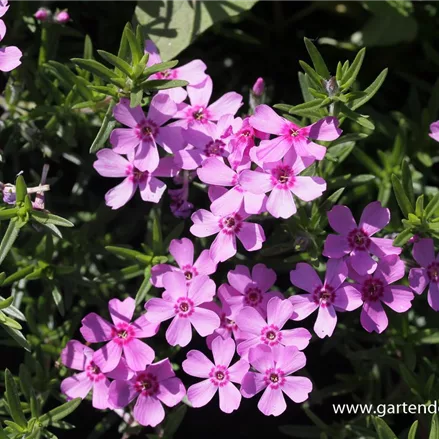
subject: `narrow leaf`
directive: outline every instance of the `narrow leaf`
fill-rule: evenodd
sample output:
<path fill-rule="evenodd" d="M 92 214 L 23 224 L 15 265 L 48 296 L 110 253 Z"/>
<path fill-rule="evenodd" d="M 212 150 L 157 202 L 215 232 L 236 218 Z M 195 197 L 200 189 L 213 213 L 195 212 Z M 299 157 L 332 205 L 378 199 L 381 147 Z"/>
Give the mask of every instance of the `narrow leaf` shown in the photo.
<path fill-rule="evenodd" d="M 5 384 L 6 390 L 5 394 L 8 402 L 8 404 L 12 419 L 20 426 L 24 428 L 27 426 L 27 421 L 22 410 L 17 387 L 12 374 L 7 368 L 5 371 Z"/>
<path fill-rule="evenodd" d="M 313 63 L 314 68 L 317 73 L 325 79 L 329 79 L 330 73 L 327 67 L 323 58 L 318 50 L 314 44 L 309 39 L 305 37 L 304 42 L 307 50 Z"/>
<path fill-rule="evenodd" d="M 404 216 L 408 218 L 409 214 L 414 212 L 414 207 L 407 196 L 402 185 L 400 181 L 394 173 L 391 178 L 393 189 L 399 206 Z"/>
<path fill-rule="evenodd" d="M 357 54 L 352 64 L 347 71 L 343 76 L 341 80 L 341 87 L 345 90 L 349 88 L 354 82 L 361 68 L 362 64 L 364 60 L 366 49 L 362 48 Z"/>
<path fill-rule="evenodd" d="M 11 219 L 9 223 L 6 231 L 0 244 L 0 264 L 3 262 L 9 251 L 17 238 L 19 234 L 20 229 L 17 223 L 16 219 Z"/>
<path fill-rule="evenodd" d="M 41 425 L 45 427 L 49 426 L 52 422 L 56 422 L 66 417 L 74 411 L 75 411 L 82 401 L 82 398 L 77 398 L 62 404 L 62 405 L 51 410 L 39 418 Z"/>
<path fill-rule="evenodd" d="M 108 107 L 100 128 L 90 148 L 89 152 L 94 153 L 103 148 L 105 144 L 116 124 L 116 122 L 113 118 L 113 109 L 117 103 L 112 99 Z"/>

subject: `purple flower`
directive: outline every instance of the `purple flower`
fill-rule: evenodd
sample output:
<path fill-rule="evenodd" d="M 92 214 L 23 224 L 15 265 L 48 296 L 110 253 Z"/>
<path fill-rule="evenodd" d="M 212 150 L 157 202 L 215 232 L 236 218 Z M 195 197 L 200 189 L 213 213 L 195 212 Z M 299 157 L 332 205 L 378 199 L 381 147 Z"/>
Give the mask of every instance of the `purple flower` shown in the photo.
<path fill-rule="evenodd" d="M 255 128 L 263 132 L 278 135 L 274 139 L 261 142 L 260 146 L 256 150 L 256 156 L 258 163 L 275 162 L 283 158 L 287 152 L 294 149 L 297 155 L 302 156 L 309 156 L 313 157 L 317 160 L 322 160 L 326 152 L 326 148 L 320 145 L 313 143 L 310 139 L 329 141 L 335 140 L 340 136 L 342 132 L 338 127 L 338 120 L 333 117 L 327 117 L 309 126 L 304 127 L 300 127 L 290 121 L 281 117 L 272 109 L 266 105 L 260 105 L 255 109 L 255 113 L 250 119 L 250 124 Z"/>
<path fill-rule="evenodd" d="M 293 285 L 303 290 L 307 291 L 308 294 L 295 295 L 289 298 L 293 306 L 292 320 L 300 321 L 307 317 L 313 312 L 318 309 L 318 315 L 314 327 L 315 333 L 321 338 L 332 335 L 337 322 L 337 318 L 336 311 L 351 311 L 361 306 L 362 304 L 361 294 L 354 288 L 350 284 L 344 283 L 348 273 L 348 269 L 345 263 L 341 260 L 329 260 L 327 263 L 325 280 L 323 284 L 322 282 L 314 269 L 309 264 L 303 263 L 297 264 L 296 269 L 290 272 L 290 280 Z"/>
<path fill-rule="evenodd" d="M 131 323 L 135 308 L 135 300 L 129 297 L 122 301 L 115 299 L 109 300 L 108 307 L 113 324 L 105 320 L 95 313 L 91 313 L 82 319 L 82 324 L 80 331 L 86 341 L 93 343 L 109 342 L 96 352 L 93 358 L 94 363 L 99 367 L 102 372 L 109 372 L 116 368 L 119 363 L 123 352 L 128 367 L 135 371 L 142 370 L 154 360 L 155 353 L 153 349 L 138 339 L 152 337 L 158 332 L 159 325 L 149 323 L 143 315 Z"/>
<path fill-rule="evenodd" d="M 169 272 L 179 272 L 183 273 L 186 279 L 187 283 L 190 283 L 193 279 L 199 275 L 208 275 L 213 274 L 216 270 L 216 264 L 211 260 L 208 250 L 203 250 L 194 264 L 194 246 L 191 240 L 187 238 L 182 238 L 181 240 L 175 239 L 170 242 L 169 251 L 179 266 L 175 267 L 168 264 L 158 264 L 153 267 L 151 273 L 151 283 L 155 286 L 161 288 L 163 287 L 163 275 Z"/>
<path fill-rule="evenodd" d="M 304 353 L 298 351 L 297 347 L 292 346 L 271 348 L 265 344 L 251 349 L 249 356 L 249 362 L 256 370 L 256 372 L 248 372 L 244 377 L 242 382 L 241 393 L 245 398 L 250 398 L 265 389 L 263 394 L 258 404 L 259 410 L 266 415 L 278 416 L 286 410 L 286 404 L 283 392 L 296 403 L 301 403 L 308 399 L 308 395 L 312 390 L 312 383 L 307 377 L 293 376 L 289 376 L 306 365 L 306 358 Z"/>
<path fill-rule="evenodd" d="M 179 403 L 183 398 L 186 392 L 183 384 L 180 379 L 176 377 L 168 358 L 148 366 L 142 371 L 137 372 L 131 380 L 127 381 L 117 380 L 111 383 L 109 394 L 109 401 L 112 407 L 117 408 L 123 408 L 136 398 L 137 400 L 133 410 L 134 419 L 141 425 L 154 427 L 163 421 L 165 414 L 162 403 L 169 407 L 173 407 Z"/>
<path fill-rule="evenodd" d="M 430 126 L 430 131 L 429 136 L 434 139 L 434 140 L 439 141 L 439 121 L 435 121 L 437 122 L 433 122 Z"/>
<path fill-rule="evenodd" d="M 230 92 L 225 94 L 215 102 L 209 105 L 209 103 L 212 93 L 213 85 L 211 77 L 207 76 L 203 82 L 194 86 L 189 85 L 187 88 L 190 104 L 182 103 L 178 105 L 178 111 L 174 118 L 180 119 L 179 125 L 185 128 L 191 126 L 204 125 L 214 121 L 218 121 L 223 115 L 230 115 L 234 116 L 242 105 L 242 96 L 234 92 Z"/>
<path fill-rule="evenodd" d="M 192 325 L 202 337 L 207 336 L 220 326 L 220 320 L 216 313 L 210 310 L 200 307 L 201 304 L 212 301 L 215 294 L 215 283 L 205 275 L 196 276 L 188 286 L 185 275 L 179 272 L 166 273 L 163 277 L 163 285 L 166 289 L 161 298 L 155 298 L 151 299 L 146 303 L 145 307 L 147 311 L 146 316 L 147 320 L 154 323 L 159 323 L 171 319 L 173 319 L 166 332 L 166 339 L 170 345 L 174 346 L 178 345 L 182 347 L 186 346 L 192 339 Z"/>
<path fill-rule="evenodd" d="M 243 308 L 247 306 L 255 308 L 264 318 L 266 317 L 267 303 L 273 297 L 282 295 L 278 292 L 274 292 L 268 291 L 274 284 L 276 280 L 276 274 L 274 270 L 268 268 L 263 264 L 258 264 L 253 267 L 251 274 L 247 266 L 239 265 L 234 269 L 228 272 L 227 278 L 230 285 L 224 284 L 223 287 L 228 293 L 225 300 L 234 315 L 237 315 Z"/>
<path fill-rule="evenodd" d="M 156 73 L 150 76 L 149 79 L 168 80 L 172 80 L 177 79 L 182 80 L 186 80 L 190 86 L 195 86 L 203 82 L 207 76 L 205 72 L 207 67 L 203 61 L 196 59 L 184 65 L 171 69 Z M 147 65 L 149 67 L 162 62 L 162 60 L 158 52 L 156 45 L 150 40 L 145 40 L 145 52 L 150 54 Z M 181 103 L 188 95 L 182 87 L 176 87 L 159 93 L 166 93 L 177 103 Z"/>
<path fill-rule="evenodd" d="M 118 379 L 130 379 L 134 373 L 126 366 L 126 361 L 122 358 L 116 368 L 109 373 L 105 374 L 98 367 L 93 360 L 95 354 L 93 350 L 76 340 L 70 340 L 61 353 L 61 360 L 64 365 L 68 367 L 82 372 L 74 375 L 65 379 L 61 383 L 61 391 L 70 399 L 79 397 L 84 399 L 91 390 L 93 390 L 92 404 L 94 408 L 101 409 L 105 409 L 109 408 L 108 399 L 110 384 L 108 377 Z"/>
<path fill-rule="evenodd" d="M 247 358 L 250 349 L 260 344 L 264 344 L 270 346 L 294 346 L 301 350 L 307 347 L 311 338 L 309 331 L 304 328 L 297 328 L 288 330 L 282 329 L 286 322 L 290 319 L 293 312 L 293 306 L 289 300 L 283 300 L 278 297 L 272 297 L 267 304 L 267 317 L 266 321 L 256 309 L 252 307 L 244 307 L 239 313 L 236 318 L 236 323 L 238 327 L 246 336 L 246 340 L 239 343 L 237 351 L 243 358 Z"/>
<path fill-rule="evenodd" d="M 151 101 L 146 118 L 140 106 L 131 109 L 129 99 L 124 98 L 116 105 L 113 111 L 115 119 L 130 128 L 118 128 L 113 130 L 110 137 L 110 141 L 115 152 L 119 154 L 128 154 L 129 159 L 138 170 L 151 172 L 155 170 L 159 164 L 159 154 L 157 148 L 157 144 L 161 145 L 168 153 L 173 153 L 183 146 L 183 140 L 181 134 L 181 128 L 172 125 L 161 126 L 173 117 L 177 109 L 176 105 L 167 95 L 161 94 L 157 94 Z"/>
<path fill-rule="evenodd" d="M 353 269 L 361 275 L 369 274 L 373 273 L 378 263 L 371 256 L 371 254 L 381 258 L 385 256 L 393 254 L 397 255 L 401 253 L 401 248 L 393 247 L 393 239 L 377 238 L 371 237 L 376 233 L 386 226 L 390 220 L 390 213 L 389 209 L 382 207 L 380 201 L 368 203 L 361 216 L 358 227 L 349 208 L 345 206 L 337 205 L 332 208 L 328 213 L 328 219 L 331 226 L 339 235 L 329 234 L 324 245 L 323 255 L 330 258 L 341 258 L 350 254 L 349 261 Z"/>
<path fill-rule="evenodd" d="M 241 395 L 234 383 L 240 384 L 244 376 L 249 371 L 249 365 L 246 360 L 241 359 L 231 366 L 230 365 L 235 352 L 235 342 L 230 338 L 225 340 L 218 336 L 212 343 L 213 364 L 202 352 L 195 350 L 188 351 L 187 358 L 182 364 L 183 370 L 190 375 L 206 379 L 188 388 L 187 395 L 193 407 L 201 407 L 209 403 L 218 390 L 220 409 L 226 413 L 230 413 L 239 408 L 241 400 Z"/>
<path fill-rule="evenodd" d="M 170 177 L 176 174 L 177 170 L 172 157 L 166 157 L 161 160 L 153 172 L 141 171 L 135 167 L 134 162 L 126 159 L 109 149 L 103 149 L 97 152 L 97 159 L 93 165 L 95 169 L 100 175 L 105 177 L 120 178 L 124 177 L 124 181 L 107 192 L 105 196 L 106 205 L 110 207 L 114 210 L 124 206 L 134 195 L 138 188 L 142 199 L 147 202 L 158 203 L 166 189 L 166 184 L 155 177 Z"/>
<path fill-rule="evenodd" d="M 298 174 L 311 165 L 315 160 L 311 157 L 300 157 L 292 151 L 284 157 L 283 161 L 279 161 L 271 163 L 265 163 L 260 171 L 243 170 L 240 175 L 239 181 L 243 189 L 259 194 L 263 194 L 271 191 L 266 204 L 267 211 L 273 216 L 277 218 L 288 218 L 295 214 L 297 210 L 292 194 L 304 201 L 311 201 L 321 196 L 326 189 L 326 182 L 320 177 L 300 176 Z"/>
<path fill-rule="evenodd" d="M 236 236 L 240 240 L 247 251 L 255 251 L 260 249 L 265 239 L 265 235 L 261 225 L 244 221 L 250 216 L 242 210 L 223 216 L 215 215 L 211 212 L 204 209 L 200 209 L 191 216 L 193 223 L 190 230 L 193 235 L 199 237 L 204 237 L 218 234 L 210 247 L 210 257 L 215 262 L 222 262 L 234 256 L 237 252 L 236 243 Z"/>
<path fill-rule="evenodd" d="M 364 303 L 361 314 L 360 320 L 363 327 L 366 331 L 371 332 L 375 331 L 379 333 L 383 332 L 388 326 L 388 319 L 382 305 L 382 302 L 396 312 L 401 313 L 409 310 L 414 296 L 409 287 L 398 285 L 390 285 L 403 278 L 405 273 L 405 266 L 403 261 L 396 255 L 389 255 L 380 260 L 375 271 L 372 275 L 361 276 L 354 270 L 350 270 L 349 275 L 356 283 L 351 285 L 351 288 L 355 289 L 359 292 Z"/>
<path fill-rule="evenodd" d="M 265 206 L 266 198 L 265 194 L 261 193 L 256 194 L 248 189 L 244 189 L 239 182 L 240 178 L 240 174 L 228 167 L 224 162 L 217 158 L 211 157 L 203 161 L 201 168 L 198 168 L 197 173 L 201 181 L 207 184 L 221 186 L 232 186 L 232 188 L 214 201 L 211 206 L 211 210 L 215 215 L 224 216 L 230 214 L 243 208 L 246 214 L 258 214 L 265 210 Z"/>
<path fill-rule="evenodd" d="M 432 239 L 421 239 L 413 245 L 413 257 L 420 266 L 419 268 L 412 268 L 409 273 L 409 285 L 415 293 L 420 294 L 429 286 L 428 297 L 428 302 L 432 309 L 439 312 L 439 253 L 435 258 L 434 243 Z"/>

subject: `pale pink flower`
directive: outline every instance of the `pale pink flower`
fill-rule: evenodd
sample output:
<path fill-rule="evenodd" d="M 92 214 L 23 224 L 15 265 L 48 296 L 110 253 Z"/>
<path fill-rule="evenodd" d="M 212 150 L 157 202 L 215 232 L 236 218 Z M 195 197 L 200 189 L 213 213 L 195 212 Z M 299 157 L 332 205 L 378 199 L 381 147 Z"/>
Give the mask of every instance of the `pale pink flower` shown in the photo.
<path fill-rule="evenodd" d="M 246 360 L 240 359 L 230 367 L 230 364 L 235 353 L 235 343 L 231 338 L 225 339 L 218 337 L 212 341 L 212 351 L 214 362 L 213 364 L 202 352 L 195 350 L 188 351 L 187 358 L 182 364 L 182 368 L 187 374 L 204 379 L 204 380 L 189 387 L 187 393 L 188 398 L 193 407 L 201 407 L 209 403 L 218 390 L 220 409 L 226 413 L 230 413 L 239 408 L 241 400 L 241 395 L 234 383 L 240 384 L 244 376 L 249 371 L 249 365 Z"/>
<path fill-rule="evenodd" d="M 168 358 L 148 366 L 142 371 L 137 372 L 134 377 L 127 381 L 116 380 L 111 383 L 109 394 L 109 402 L 113 408 L 122 408 L 126 406 L 136 398 L 137 400 L 133 410 L 133 418 L 141 425 L 154 427 L 161 423 L 165 417 L 165 412 L 162 404 L 169 407 L 173 407 L 180 403 L 186 392 L 183 384 L 180 379 L 176 377 Z"/>
<path fill-rule="evenodd" d="M 298 376 L 289 376 L 293 373 L 303 368 L 306 364 L 306 358 L 303 352 L 299 352 L 297 348 L 293 346 L 271 348 L 266 345 L 260 345 L 250 350 L 249 362 L 257 372 L 248 372 L 242 380 L 241 393 L 243 397 L 250 398 L 263 390 L 265 391 L 258 403 L 259 410 L 266 415 L 280 416 L 286 409 L 286 405 L 284 393 L 292 400 L 296 403 L 301 403 L 308 399 L 308 395 L 312 390 L 312 383 L 309 378 Z"/>
<path fill-rule="evenodd" d="M 215 294 L 215 283 L 205 275 L 195 276 L 188 286 L 184 273 L 178 272 L 170 272 L 163 275 L 163 285 L 166 289 L 161 298 L 152 298 L 144 305 L 147 311 L 146 316 L 147 320 L 154 323 L 159 323 L 171 319 L 172 321 L 166 332 L 166 339 L 170 345 L 174 346 L 178 345 L 184 347 L 192 340 L 192 325 L 202 337 L 206 337 L 219 327 L 220 321 L 216 313 L 210 310 L 200 307 L 201 304 L 212 301 Z"/>
<path fill-rule="evenodd" d="M 135 371 L 143 369 L 154 360 L 155 354 L 153 349 L 138 339 L 151 337 L 155 335 L 159 329 L 159 325 L 150 323 L 143 315 L 133 322 L 131 322 L 135 308 L 135 300 L 129 297 L 122 301 L 115 299 L 111 299 L 108 304 L 110 315 L 113 323 L 112 324 L 95 313 L 91 313 L 82 319 L 80 331 L 85 340 L 91 343 L 109 342 L 94 354 L 93 360 L 102 372 L 109 372 L 115 369 L 119 363 L 123 352 L 124 357 L 129 368 Z"/>

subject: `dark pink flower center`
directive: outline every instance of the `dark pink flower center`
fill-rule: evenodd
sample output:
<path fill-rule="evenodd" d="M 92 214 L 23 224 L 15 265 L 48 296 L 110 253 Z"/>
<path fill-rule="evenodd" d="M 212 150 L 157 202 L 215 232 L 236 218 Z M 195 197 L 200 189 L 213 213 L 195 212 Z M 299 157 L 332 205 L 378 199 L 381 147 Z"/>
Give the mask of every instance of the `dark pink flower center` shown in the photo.
<path fill-rule="evenodd" d="M 267 370 L 266 369 L 264 376 L 264 381 L 267 387 L 269 387 L 273 389 L 277 389 L 280 387 L 282 387 L 285 382 L 285 374 L 281 369 L 277 368 L 271 368 Z"/>
<path fill-rule="evenodd" d="M 355 228 L 357 229 L 354 229 L 350 232 L 349 233 L 347 237 L 349 245 L 350 245 L 351 249 L 364 250 L 368 249 L 369 246 L 371 241 L 368 235 L 364 230 L 360 228 Z"/>
<path fill-rule="evenodd" d="M 123 323 L 119 323 L 113 327 L 112 333 L 112 337 L 114 341 L 118 344 L 123 345 L 135 338 L 135 333 L 134 329 L 130 324 L 121 322 Z"/>
<path fill-rule="evenodd" d="M 162 72 L 159 72 L 154 76 L 158 79 L 176 79 L 177 73 L 177 71 L 176 70 L 168 69 Z"/>
<path fill-rule="evenodd" d="M 146 171 L 141 171 L 137 169 L 137 168 L 130 164 L 129 164 L 126 169 L 126 173 L 129 177 L 130 180 L 137 183 L 141 182 L 146 181 L 149 175 L 150 174 Z"/>
<path fill-rule="evenodd" d="M 186 265 L 182 267 L 181 268 L 181 269 L 187 281 L 190 281 L 199 274 L 196 268 L 190 265 Z"/>
<path fill-rule="evenodd" d="M 226 329 L 231 333 L 237 330 L 237 326 L 235 322 L 227 317 L 225 313 L 221 313 L 220 319 L 221 323 L 220 327 Z"/>
<path fill-rule="evenodd" d="M 384 292 L 384 286 L 383 282 L 379 279 L 371 277 L 364 281 L 361 293 L 362 293 L 362 301 L 370 301 L 374 302 L 378 300 L 383 296 Z"/>
<path fill-rule="evenodd" d="M 207 109 L 205 107 L 197 105 L 189 109 L 188 117 L 194 121 L 203 123 L 207 123 L 209 119 L 209 113 Z"/>
<path fill-rule="evenodd" d="M 146 372 L 142 372 L 137 374 L 134 385 L 135 390 L 139 393 L 141 393 L 146 396 L 152 396 L 156 394 L 159 389 L 159 384 L 156 376 L 150 373 Z"/>
<path fill-rule="evenodd" d="M 260 338 L 261 342 L 270 346 L 273 346 L 281 342 L 282 338 L 282 335 L 277 326 L 273 324 L 272 324 L 262 328 Z"/>
<path fill-rule="evenodd" d="M 105 375 L 101 372 L 99 367 L 92 361 L 86 366 L 85 370 L 87 375 L 87 376 L 90 380 L 94 382 L 99 381 L 105 379 Z"/>
<path fill-rule="evenodd" d="M 254 307 L 258 305 L 262 302 L 262 293 L 260 289 L 255 286 L 250 286 L 245 290 L 244 297 L 245 295 L 244 301 L 245 305 L 252 306 Z"/>
<path fill-rule="evenodd" d="M 242 219 L 240 215 L 236 213 L 235 213 L 220 219 L 219 224 L 219 226 L 222 232 L 228 234 L 236 234 L 241 230 L 242 226 Z"/>
<path fill-rule="evenodd" d="M 313 294 L 313 298 L 315 303 L 321 306 L 325 307 L 332 304 L 335 298 L 335 293 L 334 288 L 329 285 L 324 285 L 324 286 L 316 288 L 316 289 Z"/>
<path fill-rule="evenodd" d="M 142 122 L 142 123 L 137 126 L 135 131 L 138 138 L 142 140 L 150 140 L 150 139 L 155 137 L 158 133 L 159 129 L 156 123 L 149 119 Z"/>
<path fill-rule="evenodd" d="M 192 315 L 194 311 L 194 304 L 192 300 L 187 297 L 181 297 L 175 302 L 174 307 L 175 314 L 182 318 L 186 318 Z"/>
<path fill-rule="evenodd" d="M 225 144 L 223 141 L 219 140 L 215 140 L 206 144 L 204 151 L 204 152 L 208 157 L 217 156 L 223 156 L 225 151 Z"/>
<path fill-rule="evenodd" d="M 439 263 L 435 261 L 434 260 L 427 268 L 427 273 L 431 281 L 438 283 L 439 281 Z"/>
<path fill-rule="evenodd" d="M 222 387 L 226 385 L 229 381 L 230 380 L 229 373 L 226 367 L 221 365 L 216 365 L 218 366 L 213 367 L 210 372 L 209 375 L 210 381 L 215 385 L 219 387 Z"/>
<path fill-rule="evenodd" d="M 295 176 L 291 167 L 286 165 L 279 165 L 271 170 L 271 181 L 277 188 L 289 190 L 294 184 L 295 182 Z"/>

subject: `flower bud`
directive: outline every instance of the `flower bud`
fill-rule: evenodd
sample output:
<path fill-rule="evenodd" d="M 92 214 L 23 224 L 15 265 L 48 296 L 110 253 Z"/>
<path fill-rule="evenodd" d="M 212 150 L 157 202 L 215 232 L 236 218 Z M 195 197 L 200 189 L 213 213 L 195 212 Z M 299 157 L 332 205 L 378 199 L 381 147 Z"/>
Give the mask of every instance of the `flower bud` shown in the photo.
<path fill-rule="evenodd" d="M 262 96 L 265 90 L 265 83 L 263 78 L 261 77 L 259 77 L 256 81 L 253 86 L 252 91 L 255 96 Z"/>
<path fill-rule="evenodd" d="M 70 22 L 70 17 L 68 11 L 64 10 L 59 12 L 55 15 L 55 21 L 58 23 L 63 24 L 68 22 L 69 20 Z"/>
<path fill-rule="evenodd" d="M 47 21 L 48 18 L 51 14 L 50 10 L 49 10 L 45 8 L 39 8 L 34 15 L 35 19 L 39 21 L 43 22 Z"/>

